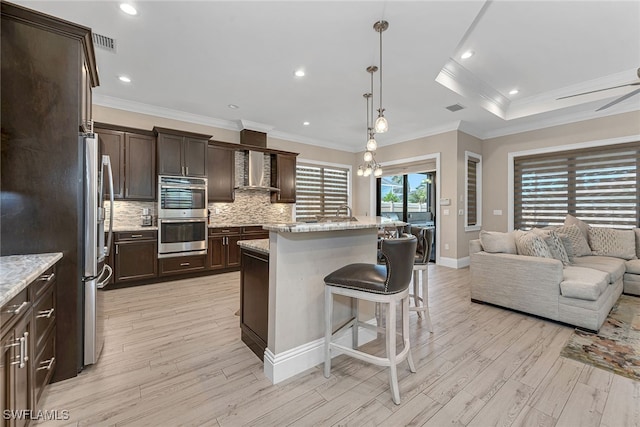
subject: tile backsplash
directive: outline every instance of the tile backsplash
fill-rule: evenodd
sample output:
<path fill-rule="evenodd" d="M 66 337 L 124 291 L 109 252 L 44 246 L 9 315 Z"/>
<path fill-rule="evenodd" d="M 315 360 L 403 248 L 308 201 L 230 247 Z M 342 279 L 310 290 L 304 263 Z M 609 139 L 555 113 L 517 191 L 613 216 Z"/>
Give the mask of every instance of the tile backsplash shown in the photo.
<path fill-rule="evenodd" d="M 149 208 L 150 213 L 154 219 L 154 225 L 156 225 L 157 209 L 157 202 L 127 201 L 122 201 L 116 200 L 114 203 L 114 228 L 118 228 L 122 229 L 130 226 L 139 227 L 142 222 L 142 208 Z M 109 203 L 106 203 L 105 214 L 105 219 L 108 224 L 110 208 Z"/>

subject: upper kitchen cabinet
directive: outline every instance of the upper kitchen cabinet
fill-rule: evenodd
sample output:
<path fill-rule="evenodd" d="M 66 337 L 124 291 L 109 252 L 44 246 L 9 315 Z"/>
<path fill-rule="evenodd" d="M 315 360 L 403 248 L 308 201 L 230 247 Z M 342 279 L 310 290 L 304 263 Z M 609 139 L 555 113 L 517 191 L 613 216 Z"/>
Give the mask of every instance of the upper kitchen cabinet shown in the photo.
<path fill-rule="evenodd" d="M 271 186 L 279 189 L 280 191 L 271 193 L 271 203 L 296 203 L 296 154 L 271 154 Z"/>
<path fill-rule="evenodd" d="M 157 136 L 158 151 L 157 149 L 158 171 L 158 175 L 171 175 L 207 177 L 207 151 L 208 141 L 212 136 L 163 128 L 154 127 L 154 131 Z"/>
<path fill-rule="evenodd" d="M 235 173 L 235 151 L 229 148 L 225 148 L 211 144 L 208 146 L 207 163 L 208 193 L 208 202 L 234 202 Z"/>
<path fill-rule="evenodd" d="M 149 131 L 134 129 L 99 123 L 95 125 L 95 131 L 99 137 L 101 154 L 110 156 L 114 180 L 114 195 L 116 199 L 139 200 L 155 200 L 156 194 L 156 139 L 153 133 Z"/>

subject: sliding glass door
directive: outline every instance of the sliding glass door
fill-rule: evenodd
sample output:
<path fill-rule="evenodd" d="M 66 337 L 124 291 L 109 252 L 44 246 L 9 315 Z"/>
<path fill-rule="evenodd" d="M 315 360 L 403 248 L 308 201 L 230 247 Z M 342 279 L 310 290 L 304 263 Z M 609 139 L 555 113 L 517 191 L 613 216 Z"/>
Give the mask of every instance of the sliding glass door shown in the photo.
<path fill-rule="evenodd" d="M 404 221 L 417 226 L 435 226 L 435 220 L 434 216 L 436 203 L 435 196 L 435 172 L 422 172 L 399 175 L 385 176 L 377 179 L 377 215 Z"/>

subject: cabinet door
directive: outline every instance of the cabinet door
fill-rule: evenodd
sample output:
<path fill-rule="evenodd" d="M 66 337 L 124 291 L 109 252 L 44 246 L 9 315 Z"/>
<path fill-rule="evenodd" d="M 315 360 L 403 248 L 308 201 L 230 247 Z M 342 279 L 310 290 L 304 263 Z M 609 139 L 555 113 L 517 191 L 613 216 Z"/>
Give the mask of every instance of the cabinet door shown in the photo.
<path fill-rule="evenodd" d="M 296 156 L 292 155 L 286 155 L 278 154 L 271 157 L 271 177 L 272 185 L 280 189 L 280 192 L 274 192 L 271 197 L 271 202 L 286 203 L 296 203 Z"/>
<path fill-rule="evenodd" d="M 268 317 L 269 295 L 269 265 L 268 256 L 245 250 L 242 253 L 241 288 L 241 311 L 240 315 L 241 319 L 242 341 L 246 343 L 253 352 L 262 360 L 268 339 Z"/>
<path fill-rule="evenodd" d="M 210 236 L 208 239 L 208 268 L 213 270 L 220 269 L 225 267 L 225 250 L 226 248 L 225 243 L 226 239 L 225 236 Z"/>
<path fill-rule="evenodd" d="M 4 414 L 4 411 L 15 408 L 13 387 L 14 383 L 14 372 L 15 368 L 12 364 L 18 352 L 13 344 L 15 343 L 14 332 L 12 328 L 0 337 L 0 414 Z M 11 421 L 0 418 L 2 422 L 1 426 L 9 426 Z"/>
<path fill-rule="evenodd" d="M 208 140 L 186 137 L 184 140 L 184 162 L 185 170 L 184 174 L 188 176 L 197 176 L 206 177 L 207 169 L 207 150 Z"/>
<path fill-rule="evenodd" d="M 158 175 L 183 175 L 183 150 L 182 148 L 184 137 L 167 134 L 158 134 L 158 138 L 157 142 L 158 146 L 157 156 L 158 164 Z"/>
<path fill-rule="evenodd" d="M 96 129 L 95 131 L 98 135 L 100 147 L 100 151 L 102 155 L 109 155 L 113 174 L 114 198 L 121 199 L 124 197 L 125 168 L 125 161 L 124 157 L 125 149 L 125 132 L 103 129 Z M 105 192 L 109 189 L 105 187 Z"/>
<path fill-rule="evenodd" d="M 131 281 L 155 277 L 157 276 L 157 241 L 133 241 L 129 242 L 117 242 L 115 245 L 115 282 Z"/>
<path fill-rule="evenodd" d="M 17 358 L 14 358 L 14 371 L 13 384 L 14 400 L 15 404 L 14 409 L 19 410 L 30 410 L 34 408 L 33 401 L 32 376 L 32 361 L 35 356 L 33 346 L 33 341 L 31 315 L 27 314 L 15 327 L 14 332 L 14 342 L 23 344 L 14 347 Z M 19 420 L 15 419 L 15 426 L 27 426 L 28 419 Z M 21 360 L 24 363 L 20 364 Z"/>
<path fill-rule="evenodd" d="M 242 240 L 241 235 L 233 235 L 227 237 L 227 267 L 239 267 L 241 263 L 241 252 L 239 244 L 238 246 L 238 241 Z"/>
<path fill-rule="evenodd" d="M 207 164 L 208 190 L 208 202 L 234 202 L 235 172 L 235 152 L 236 151 L 208 145 Z"/>
<path fill-rule="evenodd" d="M 124 195 L 126 199 L 145 200 L 155 200 L 156 188 L 156 173 L 155 168 L 156 142 L 154 137 L 145 135 L 140 135 L 132 133 L 126 133 L 125 138 L 125 186 Z"/>

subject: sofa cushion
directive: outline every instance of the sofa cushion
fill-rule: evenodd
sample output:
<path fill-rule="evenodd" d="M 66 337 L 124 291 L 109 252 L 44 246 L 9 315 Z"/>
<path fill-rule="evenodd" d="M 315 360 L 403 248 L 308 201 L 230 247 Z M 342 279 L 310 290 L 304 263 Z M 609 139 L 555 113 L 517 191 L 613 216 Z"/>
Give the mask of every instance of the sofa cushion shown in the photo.
<path fill-rule="evenodd" d="M 586 239 L 588 239 L 589 235 L 589 230 L 590 226 L 588 224 L 581 220 L 569 214 L 567 214 L 565 218 L 564 225 L 566 226 L 573 225 L 577 226 L 585 238 Z"/>
<path fill-rule="evenodd" d="M 517 254 L 516 244 L 514 235 L 512 232 L 506 233 L 502 232 L 488 231 L 481 230 L 479 236 L 482 247 L 485 252 L 492 253 L 500 253 Z"/>
<path fill-rule="evenodd" d="M 515 237 L 517 252 L 520 255 L 548 258 L 553 258 L 549 248 L 542 237 L 532 232 L 525 232 L 518 229 L 515 233 Z"/>
<path fill-rule="evenodd" d="M 584 257 L 578 257 L 574 259 L 574 266 L 587 267 L 607 273 L 609 277 L 608 282 L 612 284 L 619 280 L 624 275 L 626 268 L 625 261 L 619 258 L 599 256 L 586 256 Z"/>
<path fill-rule="evenodd" d="M 532 231 L 542 237 L 549 248 L 552 258 L 559 260 L 565 265 L 569 265 L 570 261 L 567 252 L 563 243 L 561 239 L 555 231 L 551 229 L 542 229 L 534 228 Z"/>
<path fill-rule="evenodd" d="M 567 236 L 571 242 L 572 247 L 572 251 L 575 257 L 579 257 L 589 255 L 591 255 L 591 249 L 589 246 L 587 239 L 576 225 L 565 225 L 556 229 L 556 232 L 567 235 Z"/>
<path fill-rule="evenodd" d="M 632 260 L 629 260 L 625 262 L 626 269 L 626 273 L 635 274 L 640 275 L 640 259 L 636 259 Z"/>
<path fill-rule="evenodd" d="M 635 234 L 633 230 L 620 230 L 608 228 L 593 227 L 589 229 L 589 240 L 593 255 L 610 256 L 625 259 L 625 260 L 636 259 Z"/>
<path fill-rule="evenodd" d="M 602 294 L 609 284 L 608 279 L 608 274 L 600 271 L 589 268 L 572 266 L 566 266 L 563 271 L 563 280 L 560 284 L 561 295 L 568 298 L 573 298 L 594 301 Z"/>

